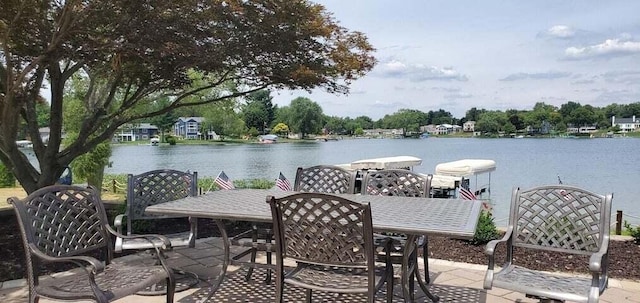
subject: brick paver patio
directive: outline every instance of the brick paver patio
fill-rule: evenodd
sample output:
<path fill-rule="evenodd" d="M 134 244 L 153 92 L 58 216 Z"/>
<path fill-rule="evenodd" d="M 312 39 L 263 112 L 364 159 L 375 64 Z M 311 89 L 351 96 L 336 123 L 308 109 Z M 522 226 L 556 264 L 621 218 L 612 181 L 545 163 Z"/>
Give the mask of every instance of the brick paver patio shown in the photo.
<path fill-rule="evenodd" d="M 430 260 L 430 267 L 433 284 L 432 291 L 441 297 L 441 302 L 453 302 L 470 303 L 481 302 L 496 303 L 519 302 L 525 303 L 538 301 L 526 297 L 522 294 L 496 288 L 487 292 L 481 288 L 486 266 L 437 260 Z M 209 282 L 216 277 L 221 268 L 222 246 L 219 238 L 199 239 L 195 249 L 179 248 L 167 255 L 171 265 L 197 274 L 202 280 L 196 287 L 177 293 L 175 303 L 191 303 L 202 302 L 208 293 Z M 208 302 L 274 302 L 274 284 L 264 284 L 263 279 L 264 272 L 257 271 L 249 282 L 244 281 L 244 268 L 230 267 L 228 277 L 220 288 Z M 601 303 L 621 303 L 640 302 L 640 281 L 615 280 L 610 279 L 608 288 L 600 299 Z M 0 291 L 0 302 L 7 303 L 27 302 L 27 288 L 24 280 L 3 282 Z M 364 297 L 349 295 L 338 295 L 330 293 L 314 293 L 314 302 L 364 302 Z M 164 303 L 164 296 L 145 296 L 135 295 L 118 300 L 117 303 Z M 285 288 L 285 296 L 288 302 L 302 302 L 305 294 L 300 290 L 293 288 Z M 138 261 L 140 257 L 135 255 L 125 257 L 130 261 Z M 385 302 L 384 293 L 379 293 L 377 302 Z M 418 294 L 418 302 L 430 302 Z M 403 302 L 402 298 L 396 297 L 395 302 Z M 58 302 L 44 299 L 39 302 Z"/>

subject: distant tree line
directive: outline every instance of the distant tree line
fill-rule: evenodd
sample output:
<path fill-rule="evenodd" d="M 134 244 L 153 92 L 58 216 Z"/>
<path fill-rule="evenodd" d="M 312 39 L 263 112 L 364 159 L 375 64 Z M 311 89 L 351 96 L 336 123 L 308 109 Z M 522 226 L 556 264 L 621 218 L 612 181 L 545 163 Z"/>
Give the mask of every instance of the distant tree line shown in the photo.
<path fill-rule="evenodd" d="M 558 132 L 565 132 L 568 127 L 594 126 L 599 129 L 609 129 L 611 125 L 611 117 L 630 117 L 634 115 L 640 117 L 640 102 L 628 104 L 611 104 L 601 108 L 569 101 L 559 107 L 541 102 L 535 104 L 531 110 L 521 110 L 511 109 L 504 111 L 472 107 L 467 111 L 464 117 L 456 118 L 448 111 L 441 109 L 424 112 L 413 109 L 402 109 L 376 120 L 364 115 L 353 118 L 324 115 L 321 105 L 307 98 L 301 97 L 293 99 L 289 105 L 280 107 L 273 105 L 269 90 L 261 90 L 247 95 L 244 99 L 227 100 L 225 104 L 207 105 L 177 109 L 171 113 L 174 122 L 181 116 L 204 116 L 203 131 L 213 130 L 226 136 L 237 137 L 248 135 L 255 136 L 266 133 L 285 135 L 290 132 L 300 134 L 304 137 L 310 134 L 361 135 L 364 129 L 402 129 L 410 134 L 419 132 L 421 126 L 446 124 L 461 125 L 468 121 L 476 121 L 475 130 L 487 133 L 514 133 L 528 128 L 539 129 L 545 123 L 551 126 L 552 130 Z M 150 121 L 160 128 L 161 123 Z M 167 115 L 155 118 L 165 120 Z"/>

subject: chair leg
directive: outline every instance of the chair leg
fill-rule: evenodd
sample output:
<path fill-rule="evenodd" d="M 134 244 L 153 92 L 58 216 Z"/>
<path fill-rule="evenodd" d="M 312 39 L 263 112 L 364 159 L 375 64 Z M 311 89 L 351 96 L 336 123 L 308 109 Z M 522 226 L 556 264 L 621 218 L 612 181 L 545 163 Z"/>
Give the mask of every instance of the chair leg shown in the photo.
<path fill-rule="evenodd" d="M 281 278 L 281 275 L 276 275 L 275 284 L 275 292 L 276 290 L 275 297 L 276 303 L 281 303 L 283 302 L 283 298 L 284 284 L 283 278 Z"/>
<path fill-rule="evenodd" d="M 424 275 L 424 280 L 426 284 L 430 284 L 430 277 L 429 270 L 428 257 L 429 253 L 428 252 L 428 241 L 425 235 L 425 241 L 423 249 L 423 256 L 424 270 L 425 274 Z"/>
<path fill-rule="evenodd" d="M 166 302 L 169 303 L 173 303 L 174 299 L 175 290 L 176 286 L 176 282 L 173 276 L 169 276 L 171 277 L 167 277 L 166 281 L 167 285 L 166 294 Z"/>
<path fill-rule="evenodd" d="M 272 271 L 271 269 L 267 269 L 267 271 L 265 281 L 266 284 L 270 284 L 271 282 L 271 277 Z M 272 253 L 270 252 L 266 252 L 267 262 L 268 265 L 271 265 L 272 263 Z"/>
<path fill-rule="evenodd" d="M 246 282 L 249 282 L 251 278 L 253 271 L 253 267 L 249 267 L 246 274 L 245 279 Z M 256 249 L 252 249 L 250 261 L 251 263 L 255 263 L 256 261 L 257 250 Z"/>
<path fill-rule="evenodd" d="M 312 295 L 312 291 L 311 289 L 307 289 L 306 292 L 306 301 L 307 303 L 311 303 Z"/>
<path fill-rule="evenodd" d="M 394 284 L 393 286 L 394 277 L 392 269 L 391 271 L 389 271 L 386 279 L 387 279 L 386 283 L 387 283 L 386 289 L 387 293 L 387 303 L 392 303 L 393 301 L 393 297 L 394 295 L 393 290 Z"/>

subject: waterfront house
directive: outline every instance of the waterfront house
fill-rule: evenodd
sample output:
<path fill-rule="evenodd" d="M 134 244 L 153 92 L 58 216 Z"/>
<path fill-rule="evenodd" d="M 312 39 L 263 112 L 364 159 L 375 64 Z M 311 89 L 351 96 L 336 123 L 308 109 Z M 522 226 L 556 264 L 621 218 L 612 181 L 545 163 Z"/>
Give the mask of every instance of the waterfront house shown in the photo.
<path fill-rule="evenodd" d="M 402 129 L 365 129 L 363 130 L 364 136 L 376 138 L 392 138 L 403 137 L 404 135 L 404 130 Z"/>
<path fill-rule="evenodd" d="M 588 125 L 577 127 L 570 123 L 567 127 L 567 133 L 574 134 L 589 134 L 594 133 L 598 130 L 596 125 Z"/>
<path fill-rule="evenodd" d="M 39 128 L 39 133 L 43 143 L 48 144 L 49 139 L 50 135 L 50 128 L 48 127 L 41 127 L 43 128 Z"/>
<path fill-rule="evenodd" d="M 157 127 L 149 123 L 129 123 L 121 126 L 118 130 L 114 135 L 113 140 L 117 142 L 126 142 L 144 140 L 149 140 L 153 137 L 159 135 L 159 131 Z"/>
<path fill-rule="evenodd" d="M 635 114 L 630 118 L 617 118 L 616 120 L 616 116 L 612 116 L 611 119 L 611 123 L 612 127 L 619 126 L 621 132 L 630 132 L 635 131 L 640 128 L 640 119 L 636 119 L 636 118 Z"/>
<path fill-rule="evenodd" d="M 475 131 L 475 127 L 476 121 L 468 121 L 463 124 L 463 132 L 473 132 Z"/>
<path fill-rule="evenodd" d="M 541 135 L 539 134 L 545 135 L 550 133 L 552 128 L 551 124 L 547 121 L 545 120 L 544 122 L 543 120 L 539 128 L 531 126 L 530 125 L 525 128 L 525 131 L 530 135 Z"/>
<path fill-rule="evenodd" d="M 461 132 L 462 131 L 462 127 L 458 125 L 446 124 L 439 124 L 441 125 L 437 125 L 435 130 L 437 135 L 445 135 L 453 133 Z"/>
<path fill-rule="evenodd" d="M 174 125 L 174 136 L 183 138 L 184 139 L 197 139 L 201 138 L 201 134 L 200 130 L 202 122 L 204 121 L 204 117 L 180 117 Z"/>

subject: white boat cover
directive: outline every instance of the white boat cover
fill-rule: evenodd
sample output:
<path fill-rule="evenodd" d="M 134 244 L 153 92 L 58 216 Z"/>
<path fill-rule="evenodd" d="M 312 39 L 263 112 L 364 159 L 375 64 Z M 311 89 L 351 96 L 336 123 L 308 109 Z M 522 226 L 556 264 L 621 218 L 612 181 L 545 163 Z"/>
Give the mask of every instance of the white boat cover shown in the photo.
<path fill-rule="evenodd" d="M 473 175 L 490 172 L 496 170 L 496 165 L 495 161 L 491 160 L 475 159 L 465 159 L 461 160 L 443 163 L 436 165 L 435 172 L 436 175 L 444 175 L 461 177 Z"/>
<path fill-rule="evenodd" d="M 432 188 L 443 189 L 455 189 L 456 187 L 456 182 L 459 182 L 464 178 L 460 177 L 452 176 L 438 175 L 433 175 L 432 177 L 431 186 Z"/>
<path fill-rule="evenodd" d="M 398 169 L 411 167 L 422 164 L 422 160 L 419 158 L 411 156 L 395 156 L 393 157 L 388 157 L 369 159 L 365 159 L 352 162 L 350 165 L 352 169 Z"/>

